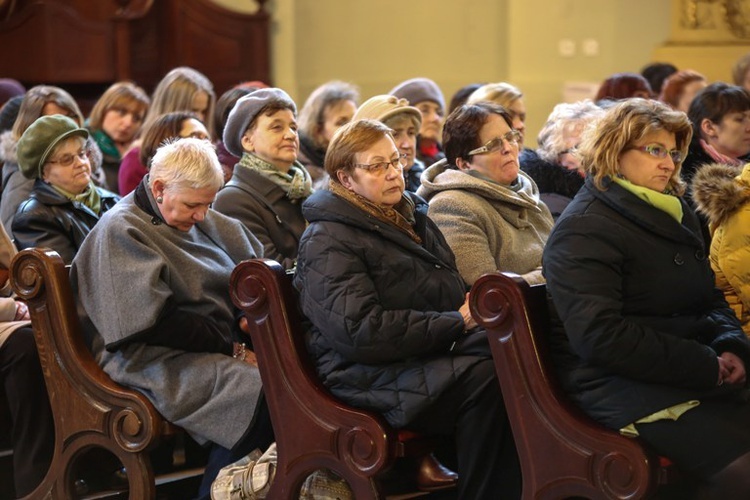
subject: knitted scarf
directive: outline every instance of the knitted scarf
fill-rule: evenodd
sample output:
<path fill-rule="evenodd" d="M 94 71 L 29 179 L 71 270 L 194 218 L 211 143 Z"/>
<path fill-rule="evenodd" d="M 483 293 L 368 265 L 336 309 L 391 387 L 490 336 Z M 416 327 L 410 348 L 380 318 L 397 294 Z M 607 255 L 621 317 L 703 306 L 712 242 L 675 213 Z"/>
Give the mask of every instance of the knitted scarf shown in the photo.
<path fill-rule="evenodd" d="M 409 198 L 402 195 L 401 201 L 393 207 L 382 206 L 374 203 L 362 196 L 346 188 L 338 182 L 331 180 L 329 182 L 329 188 L 331 192 L 373 217 L 394 227 L 407 235 L 418 244 L 421 244 L 422 240 L 414 230 L 413 225 L 415 223 L 414 214 L 415 207 L 413 202 Z"/>
<path fill-rule="evenodd" d="M 100 215 L 101 203 L 101 199 L 99 193 L 93 183 L 94 182 L 90 182 L 87 188 L 81 194 L 74 194 L 56 185 L 50 184 L 56 191 L 69 200 L 73 202 L 79 202 L 91 209 L 95 214 Z"/>
<path fill-rule="evenodd" d="M 312 194 L 312 181 L 310 176 L 306 169 L 300 164 L 296 163 L 290 167 L 289 173 L 284 173 L 274 166 L 262 159 L 252 153 L 244 152 L 239 162 L 242 167 L 250 169 L 262 174 L 284 190 L 288 198 L 293 201 L 302 201 Z"/>

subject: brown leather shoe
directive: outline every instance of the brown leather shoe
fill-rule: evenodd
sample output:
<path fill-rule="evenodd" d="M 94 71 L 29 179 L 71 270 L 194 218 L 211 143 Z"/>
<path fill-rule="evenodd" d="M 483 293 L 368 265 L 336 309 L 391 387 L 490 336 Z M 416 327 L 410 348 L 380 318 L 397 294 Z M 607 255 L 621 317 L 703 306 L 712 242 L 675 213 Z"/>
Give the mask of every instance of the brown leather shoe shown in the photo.
<path fill-rule="evenodd" d="M 457 482 L 458 477 L 457 473 L 445 467 L 437 460 L 433 454 L 428 454 L 417 459 L 417 486 L 419 490 L 428 492 L 446 489 L 455 487 Z"/>

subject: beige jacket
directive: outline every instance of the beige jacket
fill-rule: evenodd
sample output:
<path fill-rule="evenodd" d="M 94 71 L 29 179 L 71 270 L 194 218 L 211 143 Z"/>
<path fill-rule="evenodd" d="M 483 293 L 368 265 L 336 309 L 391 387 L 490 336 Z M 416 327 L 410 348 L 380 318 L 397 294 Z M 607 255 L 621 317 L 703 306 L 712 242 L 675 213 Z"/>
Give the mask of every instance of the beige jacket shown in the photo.
<path fill-rule="evenodd" d="M 437 224 L 455 255 L 458 268 L 466 283 L 471 285 L 483 274 L 497 270 L 519 274 L 532 284 L 545 282 L 541 272 L 541 260 L 543 249 L 553 225 L 552 215 L 540 198 L 538 188 L 532 179 L 522 172 L 518 174 L 518 188 L 514 190 L 449 167 L 445 160 L 441 160 L 427 169 L 422 176 L 422 184 L 417 193 L 429 202 L 428 216 Z"/>

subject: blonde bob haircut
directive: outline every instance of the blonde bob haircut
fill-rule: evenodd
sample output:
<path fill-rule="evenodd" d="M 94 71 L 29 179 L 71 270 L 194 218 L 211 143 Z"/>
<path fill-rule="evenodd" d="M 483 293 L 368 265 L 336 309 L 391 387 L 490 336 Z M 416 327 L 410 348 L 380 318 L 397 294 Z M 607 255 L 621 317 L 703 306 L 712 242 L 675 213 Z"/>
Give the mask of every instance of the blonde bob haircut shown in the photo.
<path fill-rule="evenodd" d="M 224 185 L 224 175 L 214 147 L 208 140 L 193 138 L 183 138 L 175 140 L 168 140 L 158 149 L 152 159 L 149 174 L 149 188 L 157 180 L 162 181 L 168 190 L 181 191 L 195 189 L 213 189 L 217 191 Z"/>
<path fill-rule="evenodd" d="M 131 82 L 124 81 L 114 83 L 103 93 L 94 106 L 89 117 L 89 128 L 92 130 L 101 130 L 106 113 L 111 110 L 121 110 L 133 113 L 137 121 L 142 122 L 148 109 L 150 103 L 150 99 L 143 89 Z"/>
<path fill-rule="evenodd" d="M 340 183 L 337 175 L 337 171 L 343 171 L 351 174 L 354 169 L 357 154 L 366 151 L 384 137 L 389 137 L 393 141 L 393 131 L 381 122 L 369 119 L 363 119 L 350 122 L 339 128 L 334 135 L 330 143 L 325 157 L 324 166 L 325 170 L 333 181 Z"/>
<path fill-rule="evenodd" d="M 617 103 L 606 111 L 602 117 L 591 124 L 584 134 L 583 140 L 578 149 L 582 167 L 592 178 L 594 185 L 601 191 L 606 190 L 605 178 L 615 178 L 619 174 L 620 158 L 623 153 L 647 136 L 664 130 L 675 135 L 677 149 L 685 156 L 692 137 L 692 128 L 690 122 L 684 113 L 672 110 L 668 105 L 654 100 L 639 98 L 630 98 Z M 676 195 L 683 195 L 686 187 L 680 176 L 681 164 L 676 166 L 665 192 Z"/>
<path fill-rule="evenodd" d="M 488 101 L 493 102 L 507 108 L 514 102 L 523 96 L 523 93 L 516 87 L 511 84 L 505 82 L 495 83 L 486 84 L 480 87 L 471 94 L 465 104 L 473 104 L 484 101 Z"/>

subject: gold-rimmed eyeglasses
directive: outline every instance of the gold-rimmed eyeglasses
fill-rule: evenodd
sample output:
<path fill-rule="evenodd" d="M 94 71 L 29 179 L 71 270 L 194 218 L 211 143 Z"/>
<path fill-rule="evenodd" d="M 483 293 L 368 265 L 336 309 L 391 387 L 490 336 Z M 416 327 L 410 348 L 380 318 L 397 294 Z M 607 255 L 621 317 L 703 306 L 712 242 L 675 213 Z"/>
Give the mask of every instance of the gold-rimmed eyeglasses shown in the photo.
<path fill-rule="evenodd" d="M 406 157 L 406 154 L 399 154 L 399 156 L 390 161 L 386 161 L 367 164 L 354 164 L 355 167 L 363 169 L 375 175 L 381 175 L 385 173 L 390 166 L 391 166 L 400 171 L 403 170 Z"/>
<path fill-rule="evenodd" d="M 502 148 L 503 141 L 512 146 L 517 145 L 521 137 L 520 131 L 514 129 L 501 136 L 493 139 L 482 146 L 473 150 L 468 153 L 469 156 L 490 153 L 498 151 Z"/>

